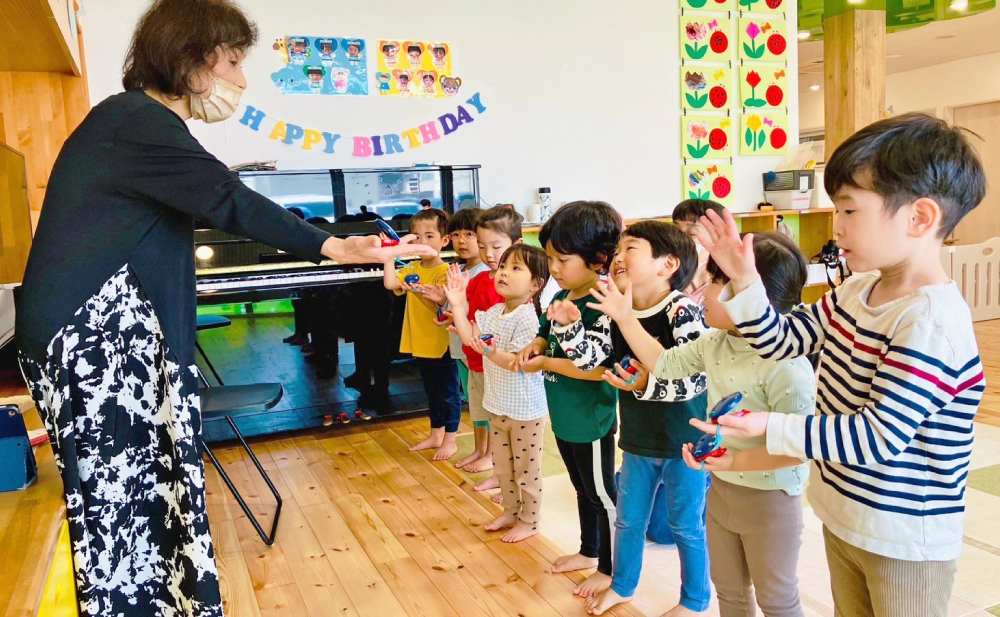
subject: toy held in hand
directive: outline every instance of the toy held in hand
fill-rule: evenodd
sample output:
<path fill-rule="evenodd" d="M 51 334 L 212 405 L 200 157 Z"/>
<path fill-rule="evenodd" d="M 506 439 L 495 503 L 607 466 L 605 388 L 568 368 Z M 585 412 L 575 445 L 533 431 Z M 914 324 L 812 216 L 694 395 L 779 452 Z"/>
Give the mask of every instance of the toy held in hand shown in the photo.
<path fill-rule="evenodd" d="M 420 275 L 413 273 L 415 274 L 409 274 L 404 277 L 404 282 L 409 285 L 416 285 L 420 283 Z"/>
<path fill-rule="evenodd" d="M 437 318 L 437 321 L 439 324 L 447 321 L 453 317 L 453 313 L 450 311 L 443 311 L 439 310 Z"/>
<path fill-rule="evenodd" d="M 492 341 L 494 337 L 494 335 L 490 334 L 483 334 L 478 338 L 482 341 L 487 345 L 493 344 L 492 343 Z"/>
<path fill-rule="evenodd" d="M 619 363 L 622 369 L 630 375 L 636 375 L 638 371 L 638 367 L 634 364 L 634 360 L 627 354 Z"/>
<path fill-rule="evenodd" d="M 391 246 L 397 246 L 400 242 L 400 238 L 393 228 L 379 218 L 374 221 L 380 230 L 386 237 L 382 239 L 382 247 Z"/>
<path fill-rule="evenodd" d="M 720 448 L 721 436 L 718 430 L 716 434 L 706 434 L 699 439 L 692 449 L 692 456 L 698 462 L 702 462 L 709 458 L 713 458 L 722 456 L 727 452 L 727 448 Z"/>
<path fill-rule="evenodd" d="M 713 424 L 717 424 L 720 417 L 729 413 L 735 409 L 742 400 L 743 396 L 741 392 L 734 392 L 721 399 L 712 409 L 708 415 L 710 420 Z M 744 415 L 742 413 L 738 415 Z"/>

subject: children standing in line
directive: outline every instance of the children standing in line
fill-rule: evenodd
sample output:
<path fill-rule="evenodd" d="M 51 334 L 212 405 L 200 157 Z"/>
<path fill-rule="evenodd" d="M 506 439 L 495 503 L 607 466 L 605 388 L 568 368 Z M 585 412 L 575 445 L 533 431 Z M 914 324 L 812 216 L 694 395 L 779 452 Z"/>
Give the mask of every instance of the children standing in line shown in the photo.
<path fill-rule="evenodd" d="M 613 606 L 631 600 L 639 581 L 646 533 L 657 491 L 664 493 L 663 511 L 657 513 L 665 522 L 678 550 L 681 566 L 681 593 L 679 606 L 666 615 L 697 613 L 707 610 L 711 597 L 704 516 L 707 485 L 705 474 L 689 469 L 681 458 L 682 445 L 700 437 L 700 433 L 688 424 L 691 418 L 703 419 L 706 414 L 706 378 L 702 372 L 663 382 L 651 377 L 633 356 L 636 373 L 628 382 L 616 384 L 624 391 L 619 398 L 621 429 L 619 445 L 624 452 L 619 481 L 612 586 L 589 600 L 586 608 L 593 614 L 601 614 Z M 697 267 L 697 251 L 690 237 L 675 226 L 656 221 L 642 221 L 624 231 L 611 267 L 611 276 L 620 289 L 631 283 L 632 312 L 646 331 L 668 349 L 698 339 L 711 332 L 703 320 L 701 308 L 681 291 L 686 288 Z M 552 317 L 562 327 L 553 328 L 564 351 L 575 355 L 574 364 L 584 371 L 593 369 L 604 357 L 604 350 L 587 337 L 576 305 L 564 302 Z M 619 361 L 634 353 L 616 325 L 612 324 L 613 357 Z"/>
<path fill-rule="evenodd" d="M 486 310 L 477 311 L 470 322 L 461 275 L 449 272 L 449 284 L 446 290 L 454 315 L 455 326 L 463 340 L 484 356 L 485 393 L 482 404 L 489 411 L 494 443 L 493 458 L 495 476 L 499 482 L 504 510 L 503 514 L 483 527 L 487 532 L 510 528 L 502 537 L 503 542 L 519 542 L 537 534 L 541 507 L 542 487 L 541 463 L 547 405 L 541 373 L 520 373 L 512 370 L 517 353 L 533 339 L 538 329 L 537 298 L 548 277 L 547 256 L 538 248 L 516 244 L 503 253 L 495 279 L 495 287 L 505 301 Z M 483 335 L 491 337 L 488 341 L 481 340 Z"/>
<path fill-rule="evenodd" d="M 739 473 L 715 472 L 707 500 L 707 536 L 712 580 L 715 585 L 722 617 L 754 615 L 754 596 L 767 617 L 799 617 L 803 616 L 797 584 L 797 565 L 803 525 L 801 495 L 809 469 L 804 463 L 784 468 L 785 460 Z M 633 312 L 633 284 L 628 284 L 622 294 L 612 282 L 593 294 L 600 301 L 592 305 L 615 319 L 627 343 L 655 378 L 669 380 L 707 372 L 709 409 L 730 393 L 742 392 L 741 407 L 804 416 L 812 415 L 815 404 L 813 368 L 807 359 L 761 359 L 747 342 L 734 333 L 736 328 L 719 303 L 718 296 L 726 280 L 710 260 L 708 270 L 714 277 L 705 294 L 705 322 L 719 330 L 668 350 L 647 332 Z M 806 260 L 796 245 L 783 234 L 769 232 L 755 235 L 752 247 L 765 294 L 780 312 L 788 312 L 799 303 L 806 278 Z M 726 439 L 720 444 L 733 453 L 761 446 L 764 440 Z M 609 371 L 604 377 L 620 387 L 625 384 L 620 376 L 628 376 L 618 365 L 616 374 Z M 672 615 L 689 615 L 695 612 L 681 605 Z M 593 610 L 606 609 L 615 599 L 607 598 Z"/>
<path fill-rule="evenodd" d="M 557 445 L 577 494 L 581 531 L 580 553 L 561 557 L 554 563 L 553 572 L 566 572 L 597 567 L 597 571 L 575 590 L 576 595 L 588 597 L 610 586 L 612 571 L 612 530 L 617 495 L 614 478 L 614 438 L 617 426 L 616 417 L 617 391 L 609 384 L 600 382 L 601 366 L 588 373 L 573 365 L 574 354 L 565 353 L 557 339 L 558 324 L 551 323 L 551 316 L 564 303 L 575 304 L 580 313 L 586 333 L 602 351 L 605 359 L 597 364 L 611 367 L 610 320 L 586 306 L 601 274 L 606 273 L 613 257 L 621 231 L 621 217 L 611 206 L 603 202 L 573 202 L 560 208 L 541 228 L 539 238 L 548 256 L 550 273 L 563 290 L 555 298 L 541 321 L 537 337 L 519 353 L 516 368 L 528 372 L 544 371 L 546 395 Z"/>
<path fill-rule="evenodd" d="M 459 211 L 450 217 L 448 229 L 451 245 L 461 261 L 457 268 L 468 278 L 473 278 L 482 272 L 488 271 L 489 267 L 481 260 L 476 233 L 477 223 L 483 211 L 477 208 L 466 208 Z M 470 403 L 470 411 L 473 419 L 475 446 L 471 454 L 455 463 L 455 467 L 462 468 L 480 459 L 491 460 L 488 422 L 479 417 L 473 410 L 475 406 L 469 394 L 469 369 L 467 356 L 463 350 L 462 341 L 457 333 L 449 332 L 449 350 L 452 358 L 456 360 L 463 390 Z M 446 299 L 443 287 L 433 286 L 422 286 L 421 291 L 425 298 L 440 305 L 438 325 L 443 328 L 447 328 L 453 324 L 453 318 L 447 314 L 452 309 Z M 486 470 L 477 467 L 476 471 Z"/>
<path fill-rule="evenodd" d="M 454 265 L 450 270 L 454 284 L 461 288 L 467 300 L 467 314 L 473 318 L 477 314 L 505 301 L 498 292 L 494 280 L 502 255 L 514 244 L 521 242 L 521 220 L 511 204 L 495 206 L 481 213 L 476 225 L 477 243 L 481 261 L 488 267 L 471 278 L 467 273 L 461 273 Z M 483 357 L 476 349 L 463 342 L 463 348 L 469 367 L 469 388 L 468 393 L 470 414 L 476 437 L 476 450 L 464 461 L 463 470 L 472 473 L 484 472 L 493 468 L 493 460 L 490 448 L 490 412 L 483 406 L 485 382 Z M 476 485 L 476 491 L 498 487 L 496 478 L 492 477 Z"/>
<path fill-rule="evenodd" d="M 439 286 L 446 282 L 447 266 L 440 257 L 440 252 L 449 242 L 447 213 L 438 209 L 429 208 L 420 211 L 411 218 L 409 224 L 410 232 L 417 235 L 416 243 L 428 245 L 437 251 L 435 257 L 412 262 L 396 270 L 394 262 L 384 263 L 384 286 L 398 295 L 407 294 L 407 298 L 400 347 L 401 352 L 412 354 L 418 364 L 423 385 L 428 399 L 431 433 L 427 439 L 411 447 L 411 451 L 437 448 L 433 460 L 448 460 L 457 451 L 456 436 L 461 417 L 460 383 L 455 362 L 448 353 L 448 333 L 435 324 L 438 305 L 420 294 L 421 286 Z"/>
<path fill-rule="evenodd" d="M 763 413 L 722 420 L 724 434 L 766 440 L 766 447 L 719 461 L 732 470 L 748 469 L 765 457 L 777 455 L 786 460 L 813 459 L 817 473 L 810 485 L 809 501 L 823 524 L 834 601 L 838 615 L 946 616 L 958 558 L 962 550 L 965 491 L 973 443 L 973 419 L 986 387 L 969 309 L 938 259 L 943 240 L 985 196 L 986 182 L 982 164 L 960 129 L 925 114 L 907 114 L 879 121 L 859 131 L 837 148 L 826 166 L 825 186 L 837 209 L 833 234 L 850 267 L 856 273 L 814 305 L 800 307 L 785 316 L 772 306 L 758 277 L 748 239 L 740 240 L 732 214 L 703 218 L 702 242 L 732 282 L 723 307 L 753 350 L 764 358 L 782 358 L 822 352 L 818 381 L 818 415 L 802 417 Z"/>

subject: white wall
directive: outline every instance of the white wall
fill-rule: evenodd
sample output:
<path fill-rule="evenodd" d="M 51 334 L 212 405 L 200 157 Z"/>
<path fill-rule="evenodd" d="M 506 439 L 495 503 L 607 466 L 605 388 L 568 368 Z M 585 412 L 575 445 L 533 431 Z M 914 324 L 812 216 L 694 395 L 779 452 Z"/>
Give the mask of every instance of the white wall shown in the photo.
<path fill-rule="evenodd" d="M 947 108 L 1000 100 L 1000 52 L 996 52 L 888 75 L 886 81 L 886 103 L 896 113 L 916 111 L 934 112 L 938 117 L 949 119 Z M 824 126 L 824 105 L 823 90 L 814 92 L 810 91 L 800 94 L 800 126 L 803 131 L 820 128 Z"/>
<path fill-rule="evenodd" d="M 272 115 L 307 127 L 339 133 L 345 137 L 334 155 L 306 151 L 269 140 L 232 120 L 216 127 L 193 122 L 192 130 L 207 148 L 228 164 L 277 158 L 280 168 L 385 167 L 437 162 L 481 164 L 481 197 L 487 202 L 533 203 L 538 186 L 552 186 L 555 203 L 582 198 L 605 199 L 629 217 L 667 214 L 682 195 L 681 182 L 677 0 L 628 0 L 613 3 L 596 0 L 440 0 L 436 3 L 371 0 L 364 2 L 239 0 L 260 26 L 260 44 L 244 64 L 250 86 L 243 101 Z M 370 97 L 281 96 L 268 78 L 277 65 L 271 42 L 289 34 L 377 38 L 444 40 L 454 45 L 455 73 L 463 79 L 461 101 L 479 91 L 487 110 L 471 124 L 434 143 L 398 155 L 357 159 L 346 149 L 348 136 L 399 132 L 454 110 L 458 100 L 380 98 L 370 85 Z M 84 0 L 82 15 L 92 102 L 120 91 L 120 65 L 135 22 L 148 0 Z M 780 157 L 736 157 L 737 210 L 753 209 L 760 196 L 761 174 L 780 162 Z M 798 101 L 790 102 L 790 143 L 797 143 Z M 797 66 L 795 38 L 790 36 L 789 67 Z M 797 92 L 797 77 L 792 70 L 789 92 Z"/>

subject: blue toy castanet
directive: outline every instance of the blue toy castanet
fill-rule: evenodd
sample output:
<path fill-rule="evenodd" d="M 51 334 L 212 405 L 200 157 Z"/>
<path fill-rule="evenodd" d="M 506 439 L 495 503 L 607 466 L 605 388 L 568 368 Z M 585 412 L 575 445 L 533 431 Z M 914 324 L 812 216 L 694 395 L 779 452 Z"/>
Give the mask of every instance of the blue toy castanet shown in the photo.
<path fill-rule="evenodd" d="M 619 363 L 623 370 L 624 370 L 631 375 L 635 375 L 638 371 L 638 368 L 633 364 L 633 360 L 630 355 L 626 355 Z"/>
<path fill-rule="evenodd" d="M 494 335 L 490 334 L 483 334 L 478 338 L 483 342 L 488 344 L 492 342 Z"/>
<path fill-rule="evenodd" d="M 383 220 L 379 219 L 375 219 L 375 224 L 379 227 L 381 232 L 386 235 L 389 240 L 395 241 L 394 243 L 398 245 L 400 238 L 396 231 Z"/>
<path fill-rule="evenodd" d="M 727 452 L 727 448 L 720 448 L 721 436 L 718 431 L 714 434 L 706 434 L 699 439 L 694 446 L 692 450 L 692 455 L 696 461 L 702 462 L 708 458 L 712 458 L 721 456 Z"/>
<path fill-rule="evenodd" d="M 404 277 L 404 282 L 410 285 L 415 285 L 420 283 L 420 276 L 417 274 L 409 274 Z"/>
<path fill-rule="evenodd" d="M 742 400 L 743 396 L 741 392 L 734 392 L 721 399 L 712 409 L 708 414 L 709 418 L 713 423 L 717 422 L 718 418 L 734 410 Z"/>

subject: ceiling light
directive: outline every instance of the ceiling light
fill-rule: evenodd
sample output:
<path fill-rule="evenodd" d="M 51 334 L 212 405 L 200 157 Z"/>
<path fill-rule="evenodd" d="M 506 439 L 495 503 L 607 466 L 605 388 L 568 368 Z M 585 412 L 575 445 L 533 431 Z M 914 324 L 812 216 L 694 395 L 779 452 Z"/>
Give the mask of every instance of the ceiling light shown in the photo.
<path fill-rule="evenodd" d="M 195 252 L 195 255 L 198 259 L 203 261 L 211 259 L 214 255 L 214 249 L 209 246 L 204 245 L 198 247 Z"/>
<path fill-rule="evenodd" d="M 809 39 L 811 35 L 809 31 L 799 31 L 797 35 L 798 39 L 801 40 L 805 40 Z"/>
<path fill-rule="evenodd" d="M 949 6 L 951 10 L 960 11 L 964 11 L 968 8 L 969 4 L 968 0 L 952 0 Z"/>
<path fill-rule="evenodd" d="M 848 4 L 854 5 L 858 5 L 863 3 L 865 1 L 863 0 L 847 0 Z"/>
<path fill-rule="evenodd" d="M 821 88 L 820 87 L 818 84 L 814 84 L 810 86 L 809 89 L 813 91 L 817 91 Z"/>

